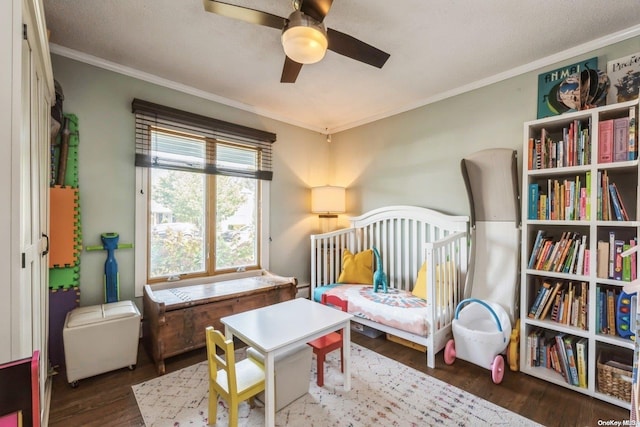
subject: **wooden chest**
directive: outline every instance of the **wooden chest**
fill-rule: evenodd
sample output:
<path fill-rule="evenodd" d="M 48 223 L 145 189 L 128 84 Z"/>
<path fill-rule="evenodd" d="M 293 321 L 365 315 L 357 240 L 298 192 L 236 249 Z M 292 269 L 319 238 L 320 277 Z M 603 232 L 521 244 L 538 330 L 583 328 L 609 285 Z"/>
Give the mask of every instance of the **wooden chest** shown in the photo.
<path fill-rule="evenodd" d="M 146 349 L 156 366 L 159 375 L 166 373 L 164 359 L 188 351 L 205 346 L 205 327 L 210 326 L 225 332 L 219 318 L 234 314 L 288 300 L 295 298 L 297 281 L 295 278 L 287 278 L 265 273 L 263 275 L 199 285 L 181 286 L 154 290 L 149 284 L 144 287 L 143 342 Z"/>

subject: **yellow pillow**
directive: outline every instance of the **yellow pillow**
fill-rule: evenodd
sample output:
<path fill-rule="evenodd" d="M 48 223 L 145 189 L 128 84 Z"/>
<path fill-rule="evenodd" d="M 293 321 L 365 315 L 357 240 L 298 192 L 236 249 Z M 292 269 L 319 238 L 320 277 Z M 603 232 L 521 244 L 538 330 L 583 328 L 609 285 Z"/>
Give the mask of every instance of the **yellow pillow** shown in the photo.
<path fill-rule="evenodd" d="M 425 261 L 421 267 L 418 272 L 417 277 L 412 293 L 415 296 L 427 300 L 426 291 L 426 287 L 427 277 L 426 279 L 427 271 L 427 262 Z"/>
<path fill-rule="evenodd" d="M 373 251 L 370 249 L 360 252 L 354 255 L 349 250 L 345 249 L 343 255 L 342 270 L 336 282 L 340 283 L 367 284 L 372 284 L 373 280 Z"/>
<path fill-rule="evenodd" d="M 418 272 L 415 284 L 412 293 L 415 297 L 427 300 L 427 289 L 426 285 L 427 279 L 427 262 L 425 261 Z M 448 277 L 453 277 L 454 273 L 454 264 L 450 261 L 446 261 L 446 267 L 441 269 L 441 265 L 436 265 L 436 299 L 439 304 L 444 304 L 444 301 L 440 301 L 440 289 L 445 279 L 445 268 L 449 268 Z"/>

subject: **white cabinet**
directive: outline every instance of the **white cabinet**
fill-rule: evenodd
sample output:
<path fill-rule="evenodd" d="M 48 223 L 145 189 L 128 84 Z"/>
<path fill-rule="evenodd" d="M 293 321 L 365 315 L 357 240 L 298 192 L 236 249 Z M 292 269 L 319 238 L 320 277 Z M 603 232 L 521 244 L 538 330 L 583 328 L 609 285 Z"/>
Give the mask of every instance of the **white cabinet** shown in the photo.
<path fill-rule="evenodd" d="M 638 100 L 531 121 L 524 124 L 522 199 L 521 319 L 520 326 L 520 371 L 624 407 L 631 407 L 622 390 L 611 392 L 620 384 L 604 376 L 612 369 L 624 369 L 624 364 L 632 365 L 634 344 L 625 331 L 632 322 L 631 306 L 618 301 L 623 285 L 632 273 L 630 260 L 616 264 L 616 247 L 636 241 L 640 231 L 640 213 L 638 207 L 638 154 L 616 161 L 599 161 L 606 154 L 604 128 L 612 120 L 629 117 L 631 110 L 638 117 Z M 601 191 L 606 183 L 615 185 L 628 217 L 617 218 L 611 193 Z M 553 367 L 563 366 L 560 344 L 564 345 L 570 372 L 572 353 L 577 382 L 568 378 Z M 539 310 L 535 309 L 537 295 L 550 295 Z M 608 270 L 610 257 L 614 264 L 611 278 Z M 550 287 L 550 291 L 541 294 L 540 288 Z M 617 120 L 621 130 L 625 120 Z M 543 242 L 535 250 L 536 240 Z M 606 248 L 610 241 L 611 254 Z M 637 125 L 635 142 L 637 148 Z"/>
<path fill-rule="evenodd" d="M 54 95 L 54 89 L 42 0 L 9 0 L 0 2 L 0 26 L 2 33 L 0 40 L 0 54 L 5 59 L 0 65 L 0 133 L 4 150 L 0 162 L 0 268 L 4 275 L 0 287 L 0 363 L 30 357 L 35 350 L 41 351 L 41 397 L 43 397 L 47 370 L 48 269 L 46 251 L 47 242 L 44 235 L 48 233 L 48 185 L 50 130 L 50 108 Z"/>

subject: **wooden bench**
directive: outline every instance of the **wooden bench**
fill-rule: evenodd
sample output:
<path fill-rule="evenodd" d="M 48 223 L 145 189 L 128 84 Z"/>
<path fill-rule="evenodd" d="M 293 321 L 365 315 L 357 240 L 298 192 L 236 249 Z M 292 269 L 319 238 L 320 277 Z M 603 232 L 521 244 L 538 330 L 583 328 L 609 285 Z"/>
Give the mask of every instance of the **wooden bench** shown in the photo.
<path fill-rule="evenodd" d="M 166 287 L 168 285 L 145 286 L 143 301 L 143 343 L 148 353 L 154 362 L 159 376 L 165 373 L 165 359 L 206 345 L 205 336 L 205 329 L 208 325 L 223 331 L 220 318 L 233 314 L 289 300 L 295 298 L 297 282 L 295 278 L 278 276 L 265 272 L 262 275 L 198 285 Z"/>

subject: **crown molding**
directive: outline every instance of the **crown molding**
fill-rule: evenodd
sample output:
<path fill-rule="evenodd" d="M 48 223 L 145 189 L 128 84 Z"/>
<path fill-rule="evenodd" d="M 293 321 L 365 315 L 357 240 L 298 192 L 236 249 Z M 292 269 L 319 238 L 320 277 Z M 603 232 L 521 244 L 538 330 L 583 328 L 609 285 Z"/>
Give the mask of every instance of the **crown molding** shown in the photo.
<path fill-rule="evenodd" d="M 322 134 L 326 134 L 326 129 L 295 120 L 272 112 L 268 110 L 262 109 L 227 98 L 161 77 L 94 56 L 86 53 L 55 44 L 51 43 L 50 48 L 51 53 L 104 69 L 164 87 L 188 94 L 224 105 L 235 108 L 302 128 L 317 132 Z"/>

